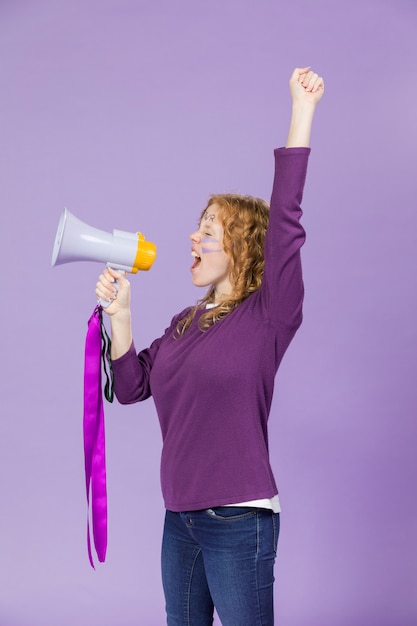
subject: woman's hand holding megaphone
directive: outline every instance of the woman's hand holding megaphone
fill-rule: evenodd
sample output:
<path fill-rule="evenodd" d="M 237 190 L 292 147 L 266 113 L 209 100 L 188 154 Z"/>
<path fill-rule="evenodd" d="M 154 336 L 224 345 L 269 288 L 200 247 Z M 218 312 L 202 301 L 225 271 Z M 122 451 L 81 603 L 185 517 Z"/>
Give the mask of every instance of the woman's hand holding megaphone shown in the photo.
<path fill-rule="evenodd" d="M 111 316 L 112 316 L 122 311 L 126 311 L 130 310 L 130 284 L 123 272 L 115 270 L 110 267 L 106 267 L 103 272 L 99 277 L 95 291 L 98 299 L 110 304 L 103 309 Z"/>

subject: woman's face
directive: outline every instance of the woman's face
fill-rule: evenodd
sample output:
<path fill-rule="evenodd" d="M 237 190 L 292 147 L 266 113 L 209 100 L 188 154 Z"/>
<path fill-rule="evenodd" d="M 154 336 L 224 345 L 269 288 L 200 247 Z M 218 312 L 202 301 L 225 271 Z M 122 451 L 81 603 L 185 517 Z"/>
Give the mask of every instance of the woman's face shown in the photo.
<path fill-rule="evenodd" d="M 192 276 L 192 280 L 194 285 L 202 287 L 213 285 L 215 288 L 216 297 L 228 295 L 232 292 L 232 286 L 229 279 L 230 265 L 230 258 L 223 249 L 223 228 L 220 216 L 220 210 L 217 204 L 212 204 L 207 208 L 200 222 L 198 230 L 191 234 L 190 237 L 192 244 L 192 254 L 194 258 L 194 262 L 190 269 Z"/>

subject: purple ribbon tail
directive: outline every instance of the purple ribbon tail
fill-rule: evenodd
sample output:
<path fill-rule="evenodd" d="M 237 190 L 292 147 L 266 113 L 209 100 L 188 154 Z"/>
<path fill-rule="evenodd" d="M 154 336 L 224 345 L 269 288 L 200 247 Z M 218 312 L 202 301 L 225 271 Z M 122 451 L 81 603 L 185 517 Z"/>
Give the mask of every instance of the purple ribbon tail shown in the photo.
<path fill-rule="evenodd" d="M 104 416 L 101 377 L 101 339 L 99 309 L 97 306 L 88 322 L 85 350 L 84 385 L 84 411 L 83 422 L 86 492 L 87 500 L 87 540 L 88 554 L 91 566 L 95 569 L 93 558 L 90 534 L 90 501 L 91 503 L 91 517 L 94 545 L 100 563 L 105 561 L 107 545 L 107 501 Z"/>

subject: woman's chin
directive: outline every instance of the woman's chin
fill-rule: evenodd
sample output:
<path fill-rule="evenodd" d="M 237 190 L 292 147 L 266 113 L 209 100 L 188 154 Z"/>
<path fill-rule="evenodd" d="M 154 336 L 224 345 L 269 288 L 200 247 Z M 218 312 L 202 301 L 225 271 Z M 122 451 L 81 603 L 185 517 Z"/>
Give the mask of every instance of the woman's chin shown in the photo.
<path fill-rule="evenodd" d="M 192 280 L 193 285 L 197 287 L 207 287 L 210 283 L 204 280 L 201 276 L 199 277 L 197 272 L 192 272 L 191 278 Z"/>
<path fill-rule="evenodd" d="M 206 287 L 207 285 L 208 284 L 204 282 L 200 280 L 199 280 L 193 276 L 192 278 L 192 282 L 194 286 L 199 287 Z"/>

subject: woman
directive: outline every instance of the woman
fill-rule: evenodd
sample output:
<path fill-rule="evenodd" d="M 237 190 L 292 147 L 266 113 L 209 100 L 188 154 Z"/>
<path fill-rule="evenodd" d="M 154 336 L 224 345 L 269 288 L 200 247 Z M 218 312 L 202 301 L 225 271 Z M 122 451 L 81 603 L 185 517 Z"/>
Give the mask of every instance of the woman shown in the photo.
<path fill-rule="evenodd" d="M 113 365 L 116 395 L 121 403 L 132 403 L 153 396 L 159 418 L 163 439 L 161 482 L 166 511 L 162 550 L 162 571 L 168 626 L 205 626 L 213 623 L 214 606 L 224 626 L 269 626 L 273 624 L 273 571 L 279 531 L 280 500 L 268 456 L 267 422 L 271 404 L 275 375 L 282 358 L 302 320 L 303 287 L 299 252 L 306 236 L 300 223 L 302 195 L 308 160 L 311 127 L 315 109 L 324 92 L 324 80 L 308 68 L 296 68 L 291 76 L 292 116 L 286 147 L 275 151 L 276 169 L 270 207 L 262 200 L 234 195 L 212 196 L 200 219 L 198 230 L 191 235 L 193 262 L 191 269 L 193 284 L 209 288 L 206 296 L 195 306 L 186 309 L 174 318 L 162 337 L 137 355 L 132 339 L 129 284 L 125 277 L 108 268 L 100 276 L 95 295 L 112 303 L 106 309 L 111 321 Z M 116 279 L 120 282 L 117 298 L 113 283 Z"/>

